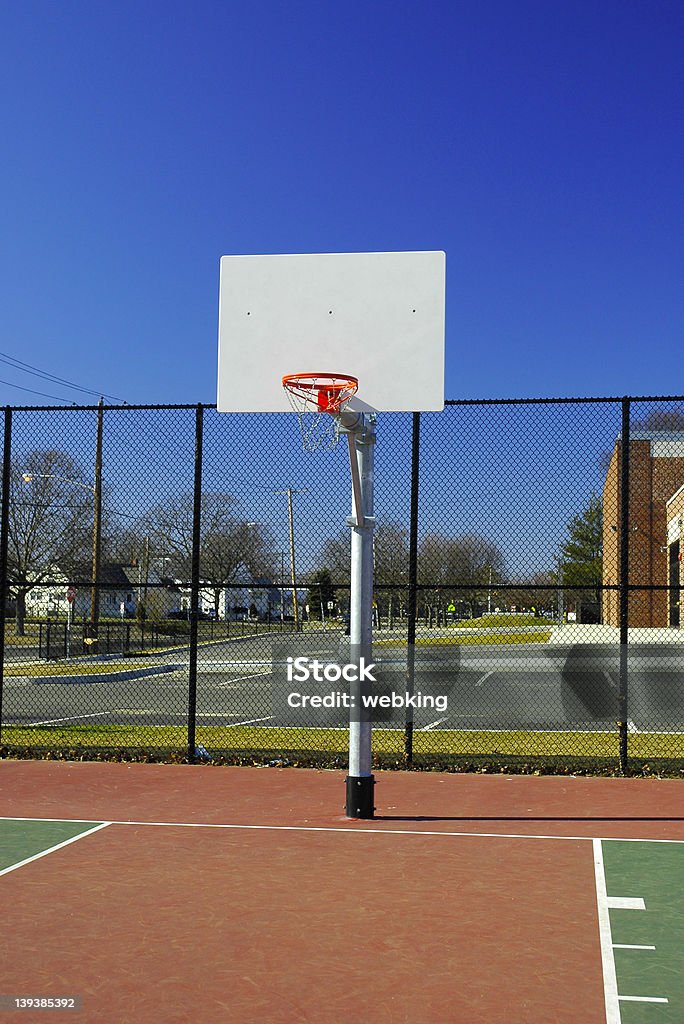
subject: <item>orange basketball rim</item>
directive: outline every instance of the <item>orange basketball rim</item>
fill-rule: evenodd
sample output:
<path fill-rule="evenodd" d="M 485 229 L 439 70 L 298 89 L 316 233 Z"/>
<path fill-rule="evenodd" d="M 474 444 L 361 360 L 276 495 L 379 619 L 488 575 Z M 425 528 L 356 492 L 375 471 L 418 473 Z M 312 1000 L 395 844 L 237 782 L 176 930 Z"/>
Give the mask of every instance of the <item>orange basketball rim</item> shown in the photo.
<path fill-rule="evenodd" d="M 312 406 L 319 412 L 326 412 L 334 415 L 342 411 L 349 400 L 356 394 L 358 387 L 358 379 L 350 375 L 335 373 L 314 372 L 283 375 L 282 383 L 289 395 L 301 404 L 300 409 Z"/>

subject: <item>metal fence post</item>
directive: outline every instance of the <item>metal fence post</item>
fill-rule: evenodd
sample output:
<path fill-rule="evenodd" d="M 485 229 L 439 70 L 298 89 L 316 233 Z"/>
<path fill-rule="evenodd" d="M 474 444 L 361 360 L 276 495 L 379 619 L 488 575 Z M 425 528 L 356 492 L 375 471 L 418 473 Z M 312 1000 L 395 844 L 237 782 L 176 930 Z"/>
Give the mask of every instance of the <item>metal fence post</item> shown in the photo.
<path fill-rule="evenodd" d="M 6 612 L 8 587 L 8 545 L 9 523 L 10 485 L 11 455 L 12 413 L 11 407 L 5 407 L 4 414 L 4 431 L 2 481 L 2 502 L 0 516 L 0 739 L 2 734 L 5 647 Z"/>
<path fill-rule="evenodd" d="M 102 517 L 102 460 L 103 438 L 103 399 L 101 398 L 98 407 L 97 420 L 95 464 L 93 494 L 93 528 L 92 551 L 91 607 L 91 620 L 94 638 L 98 638 L 99 632 L 100 602 L 100 572 Z M 107 649 L 109 654 L 109 631 L 107 637 Z"/>
<path fill-rule="evenodd" d="M 417 613 L 417 568 L 418 522 L 420 440 L 420 412 L 414 412 L 412 419 L 411 489 L 407 609 L 407 676 L 406 689 L 409 696 L 414 694 L 416 621 Z M 413 759 L 413 711 L 407 707 L 405 721 L 405 734 L 404 741 L 406 762 L 411 763 Z"/>
<path fill-rule="evenodd" d="M 199 403 L 196 409 L 193 499 L 192 554 L 191 571 L 190 618 L 188 693 L 188 750 L 187 754 L 189 762 L 194 762 L 196 758 L 196 723 L 198 623 L 200 568 L 200 533 L 202 486 L 203 411 L 203 406 Z"/>
<path fill-rule="evenodd" d="M 619 665 L 619 723 L 619 767 L 624 774 L 628 771 L 628 639 L 629 615 L 629 550 L 630 530 L 629 499 L 630 427 L 630 399 L 622 398 L 620 481 L 620 578 L 619 601 L 620 652 Z"/>

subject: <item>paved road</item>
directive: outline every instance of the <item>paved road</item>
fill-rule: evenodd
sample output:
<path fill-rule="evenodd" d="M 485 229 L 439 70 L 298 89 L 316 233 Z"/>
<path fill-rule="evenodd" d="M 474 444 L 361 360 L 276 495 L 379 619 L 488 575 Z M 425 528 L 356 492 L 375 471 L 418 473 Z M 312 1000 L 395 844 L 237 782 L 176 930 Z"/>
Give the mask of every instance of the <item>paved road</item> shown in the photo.
<path fill-rule="evenodd" d="M 417 647 L 414 692 L 434 699 L 413 712 L 415 729 L 613 729 L 619 717 L 619 649 L 605 645 L 528 645 Z M 347 660 L 348 650 L 338 633 L 318 633 L 285 637 L 256 637 L 204 646 L 199 653 L 197 683 L 197 721 L 199 725 L 262 724 L 272 726 L 298 725 L 346 728 L 349 713 L 343 707 L 294 709 L 287 705 L 289 692 L 323 695 L 346 692 L 346 685 L 335 682 L 287 683 L 285 658 L 305 655 L 325 663 Z M 5 680 L 3 719 L 6 723 L 184 725 L 187 720 L 188 684 L 188 651 L 175 651 L 154 659 L 164 673 L 130 681 L 99 677 L 77 684 L 66 678 L 51 683 L 9 678 Z M 684 732 L 684 651 L 681 645 L 631 645 L 628 662 L 629 697 L 628 716 L 633 730 Z M 404 695 L 407 686 L 406 647 L 378 644 L 374 650 L 379 682 L 376 691 Z M 402 727 L 406 711 L 398 707 L 389 718 L 386 713 L 378 724 Z M 443 711 L 435 701 L 447 697 Z"/>

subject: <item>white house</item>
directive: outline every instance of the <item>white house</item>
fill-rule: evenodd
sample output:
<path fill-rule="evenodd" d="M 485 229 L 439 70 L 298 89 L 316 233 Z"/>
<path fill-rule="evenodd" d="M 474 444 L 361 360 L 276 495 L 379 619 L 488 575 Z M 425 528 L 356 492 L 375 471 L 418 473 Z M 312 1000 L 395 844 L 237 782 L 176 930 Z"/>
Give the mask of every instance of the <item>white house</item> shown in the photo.
<path fill-rule="evenodd" d="M 211 618 L 218 612 L 218 619 L 222 621 L 238 621 L 251 618 L 276 620 L 282 617 L 293 618 L 292 588 L 276 586 L 267 578 L 254 578 L 245 567 L 241 567 L 235 583 L 221 588 L 218 593 L 218 609 L 216 599 L 216 589 L 205 580 L 200 582 L 199 601 L 199 612 Z M 185 583 L 179 583 L 181 595 L 180 609 L 189 612 L 191 597 L 190 587 Z M 301 610 L 306 601 L 306 592 L 298 589 L 298 602 Z"/>
<path fill-rule="evenodd" d="M 100 568 L 99 613 L 102 618 L 119 617 L 134 617 L 140 600 L 144 603 L 147 617 L 163 618 L 174 608 L 179 606 L 178 587 L 170 586 L 152 571 L 144 577 L 140 566 L 117 563 L 104 563 Z M 78 574 L 68 573 L 57 566 L 49 572 L 49 583 L 36 586 L 26 594 L 26 611 L 28 616 L 39 617 L 54 615 L 66 618 L 69 606 L 66 594 L 73 592 L 72 614 L 76 618 L 89 618 L 91 613 L 91 578 L 81 570 Z"/>

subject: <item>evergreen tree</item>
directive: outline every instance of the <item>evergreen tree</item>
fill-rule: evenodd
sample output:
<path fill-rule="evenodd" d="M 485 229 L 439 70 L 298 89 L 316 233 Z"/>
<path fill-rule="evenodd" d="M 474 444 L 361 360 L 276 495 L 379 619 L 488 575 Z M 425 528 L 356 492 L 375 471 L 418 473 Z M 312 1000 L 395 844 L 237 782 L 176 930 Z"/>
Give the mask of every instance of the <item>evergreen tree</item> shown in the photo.
<path fill-rule="evenodd" d="M 576 595 L 580 599 L 595 601 L 601 605 L 602 562 L 603 506 L 599 497 L 594 493 L 584 509 L 570 520 L 567 529 L 567 538 L 560 547 L 560 563 L 562 570 L 562 583 L 566 586 L 589 588 Z"/>

